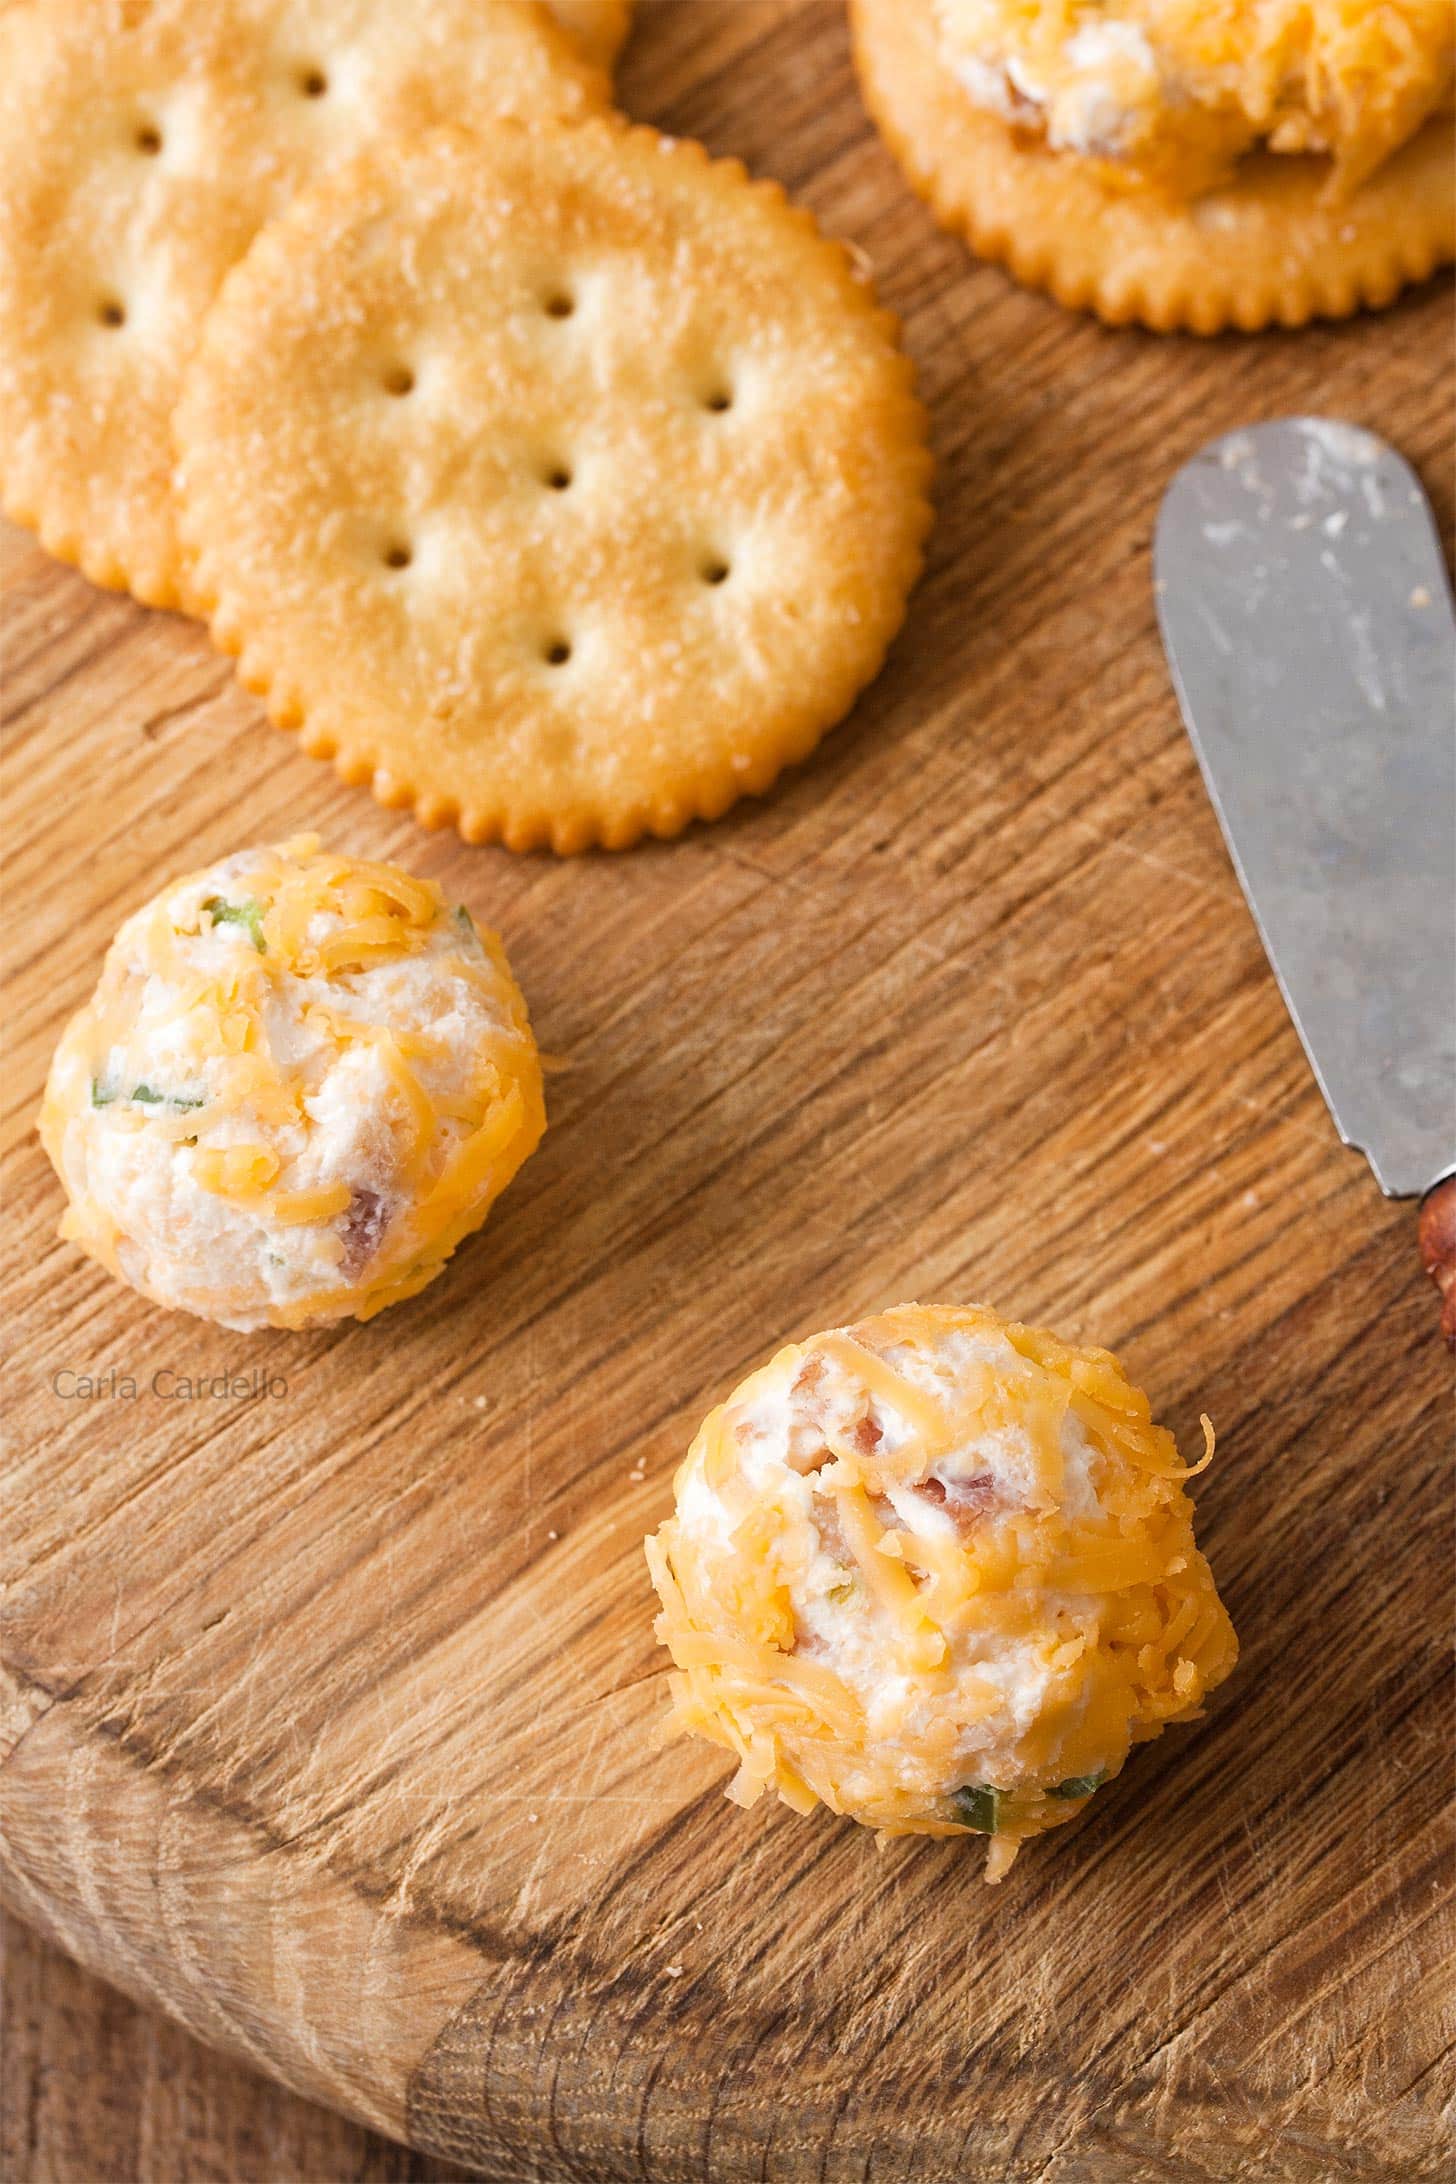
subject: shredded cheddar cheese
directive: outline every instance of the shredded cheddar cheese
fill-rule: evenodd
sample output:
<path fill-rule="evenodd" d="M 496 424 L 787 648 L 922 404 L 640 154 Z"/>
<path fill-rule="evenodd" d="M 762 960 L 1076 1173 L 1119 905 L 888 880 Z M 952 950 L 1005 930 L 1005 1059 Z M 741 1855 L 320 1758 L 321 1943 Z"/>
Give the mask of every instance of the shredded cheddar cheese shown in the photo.
<path fill-rule="evenodd" d="M 1346 194 L 1375 171 L 1432 116 L 1451 108 L 1456 60 L 1456 7 L 1448 0 L 1135 0 L 937 0 L 945 56 L 974 99 L 1063 151 L 1106 162 L 1108 179 L 1154 184 L 1182 197 L 1194 197 L 1226 180 L 1240 158 L 1253 151 L 1316 154 L 1330 159 L 1333 191 Z"/>
<path fill-rule="evenodd" d="M 1191 1469 L 1109 1353 L 1074 1348 L 982 1309 L 908 1307 L 784 1350 L 707 1418 L 675 1480 L 675 1513 L 645 1545 L 662 1608 L 657 1628 L 675 1663 L 667 1734 L 692 1733 L 724 1745 L 739 1761 L 730 1796 L 746 1804 L 771 1789 L 800 1811 L 820 1802 L 889 1834 L 982 1832 L 993 1838 L 988 1878 L 999 1878 L 1022 1840 L 1071 1818 L 1139 1741 L 1192 1714 L 1232 1667 L 1237 1645 L 1194 1535 L 1185 1484 L 1210 1456 Z"/>

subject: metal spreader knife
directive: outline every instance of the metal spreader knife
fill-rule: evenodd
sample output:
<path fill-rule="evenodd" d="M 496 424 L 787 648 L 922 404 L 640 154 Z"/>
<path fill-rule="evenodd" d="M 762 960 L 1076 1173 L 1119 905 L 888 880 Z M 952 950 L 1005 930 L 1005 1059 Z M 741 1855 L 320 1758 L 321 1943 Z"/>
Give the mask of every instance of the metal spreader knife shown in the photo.
<path fill-rule="evenodd" d="M 1387 1196 L 1422 1198 L 1418 1238 L 1425 1266 L 1442 1291 L 1442 1331 L 1456 1349 L 1456 615 L 1435 523 L 1413 470 L 1384 440 L 1346 423 L 1302 416 L 1257 426 L 1215 440 L 1180 471 L 1165 496 L 1156 531 L 1153 572 L 1160 625 L 1185 723 L 1264 946 L 1342 1141 L 1363 1152 Z"/>

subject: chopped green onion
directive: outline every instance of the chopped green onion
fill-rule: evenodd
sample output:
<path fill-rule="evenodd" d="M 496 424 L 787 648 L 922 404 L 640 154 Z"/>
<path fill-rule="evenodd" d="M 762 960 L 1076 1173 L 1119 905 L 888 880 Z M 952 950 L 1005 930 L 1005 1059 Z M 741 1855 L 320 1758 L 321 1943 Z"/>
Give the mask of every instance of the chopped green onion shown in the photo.
<path fill-rule="evenodd" d="M 468 908 L 463 904 L 455 905 L 454 917 L 464 930 L 474 936 L 477 930 L 472 916 Z"/>
<path fill-rule="evenodd" d="M 111 1104 L 117 1099 L 118 1095 L 115 1089 L 103 1084 L 100 1079 L 93 1077 L 91 1084 L 91 1105 L 98 1108 Z"/>
<path fill-rule="evenodd" d="M 1107 1779 L 1107 1769 L 1102 1769 L 1081 1777 L 1070 1778 L 1050 1788 L 1046 1794 L 1061 1799 L 1073 1800 L 1085 1798 L 1093 1794 Z"/>
<path fill-rule="evenodd" d="M 958 1819 L 965 1825 L 978 1832 L 992 1834 L 997 1832 L 1001 1815 L 1001 1802 L 1005 1793 L 991 1785 L 967 1785 L 952 1792 L 952 1801 Z"/>
<path fill-rule="evenodd" d="M 140 1104 L 166 1106 L 176 1111 L 188 1111 L 200 1108 L 206 1104 L 204 1096 L 193 1097 L 181 1094 L 169 1094 L 155 1090 L 145 1083 L 136 1085 L 131 1095 L 132 1101 Z"/>
<path fill-rule="evenodd" d="M 245 898 L 235 904 L 219 897 L 212 897 L 204 901 L 202 908 L 212 916 L 214 926 L 228 923 L 240 925 L 248 931 L 254 947 L 261 954 L 266 954 L 266 942 L 262 931 L 263 905 L 255 898 Z"/>

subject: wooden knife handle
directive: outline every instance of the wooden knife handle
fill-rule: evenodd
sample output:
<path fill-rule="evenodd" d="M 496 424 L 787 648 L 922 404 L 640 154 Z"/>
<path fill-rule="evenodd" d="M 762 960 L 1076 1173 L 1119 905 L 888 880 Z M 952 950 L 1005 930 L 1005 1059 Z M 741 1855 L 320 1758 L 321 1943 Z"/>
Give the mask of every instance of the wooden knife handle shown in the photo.
<path fill-rule="evenodd" d="M 1441 1330 L 1450 1349 L 1456 1353 L 1456 1174 L 1441 1182 L 1424 1198 L 1419 1215 L 1418 1238 L 1422 1261 L 1426 1272 L 1442 1293 Z"/>

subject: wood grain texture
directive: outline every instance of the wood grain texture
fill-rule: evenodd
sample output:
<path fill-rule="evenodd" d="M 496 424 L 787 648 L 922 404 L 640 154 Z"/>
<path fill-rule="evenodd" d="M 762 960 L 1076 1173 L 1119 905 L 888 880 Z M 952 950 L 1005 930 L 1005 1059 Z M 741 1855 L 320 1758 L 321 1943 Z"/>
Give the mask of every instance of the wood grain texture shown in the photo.
<path fill-rule="evenodd" d="M 208 2041 L 363 2121 L 495 2179 L 1011 2184 L 1438 2177 L 1451 2075 L 1447 1403 L 1413 1220 L 1336 1141 L 1261 953 L 1180 729 L 1154 632 L 1147 545 L 1162 484 L 1205 439 L 1247 420 L 1315 406 L 1384 431 L 1418 464 L 1450 526 L 1450 289 L 1349 327 L 1207 344 L 1098 330 L 976 268 L 912 201 L 858 106 L 839 9 L 816 0 L 646 7 L 622 79 L 629 108 L 777 174 L 871 257 L 920 367 L 942 466 L 930 568 L 887 674 L 814 762 L 766 802 L 671 846 L 565 865 L 467 849 L 378 810 L 266 729 L 196 628 L 101 595 L 7 535 L 6 1298 L 10 1342 L 0 1806 L 7 1897 L 65 1948 Z M 640 1543 L 700 1414 L 781 1340 L 913 1297 L 976 1300 L 1117 1348 L 1182 1435 L 1209 1409 L 1221 1454 L 1200 1488 L 1201 1533 L 1245 1646 L 1207 1721 L 1142 1752 L 1092 1809 L 987 1891 L 963 1845 L 875 1844 L 848 1825 L 725 1806 L 717 1757 L 645 1745 L 663 1703 Z M 170 872 L 310 823 L 336 844 L 433 873 L 503 931 L 546 1049 L 566 1057 L 543 1150 L 434 1289 L 365 1330 L 240 1337 L 153 1311 L 53 1240 L 60 1201 L 31 1131 L 48 1054 L 120 918 Z M 152 1374 L 270 1374 L 286 1390 L 234 1402 L 152 1396 Z M 58 1395 L 61 1369 L 132 1375 L 137 1399 Z"/>
<path fill-rule="evenodd" d="M 0 2172 L 13 2184 L 464 2184 L 469 2172 L 388 2141 L 216 2055 L 163 2017 L 144 2011 L 54 1950 L 16 1919 L 0 1919 L 0 1961 L 5 1999 L 5 2035 L 0 2050 Z"/>
<path fill-rule="evenodd" d="M 1419 1215 L 1418 1240 L 1424 1269 L 1437 1288 L 1440 1298 L 1440 1328 L 1448 1347 L 1456 1352 L 1456 1175 L 1442 1181 L 1424 1198 Z"/>

